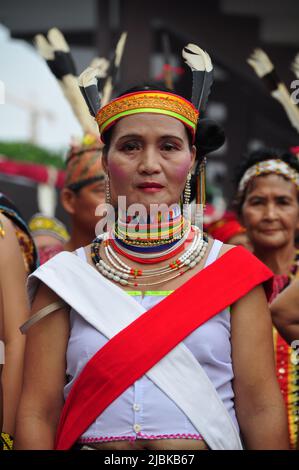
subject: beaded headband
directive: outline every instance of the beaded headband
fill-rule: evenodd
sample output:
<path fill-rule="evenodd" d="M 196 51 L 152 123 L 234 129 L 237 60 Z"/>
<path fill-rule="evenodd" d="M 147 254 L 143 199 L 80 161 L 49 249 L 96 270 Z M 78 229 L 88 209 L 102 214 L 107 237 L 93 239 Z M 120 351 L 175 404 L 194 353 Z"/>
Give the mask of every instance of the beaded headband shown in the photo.
<path fill-rule="evenodd" d="M 281 175 L 290 180 L 296 185 L 296 189 L 299 190 L 299 173 L 289 165 L 283 161 L 279 159 L 269 159 L 256 164 L 249 168 L 244 174 L 239 184 L 238 189 L 238 194 L 242 194 L 245 190 L 250 180 L 254 177 L 258 176 L 262 174 L 276 174 Z"/>
<path fill-rule="evenodd" d="M 167 115 L 175 118 L 181 121 L 191 132 L 194 141 L 199 113 L 192 103 L 181 97 L 172 93 L 156 91 L 143 91 L 126 94 L 112 101 L 98 111 L 96 118 L 102 139 L 104 143 L 104 133 L 116 122 L 123 117 L 140 113 L 153 113 Z"/>

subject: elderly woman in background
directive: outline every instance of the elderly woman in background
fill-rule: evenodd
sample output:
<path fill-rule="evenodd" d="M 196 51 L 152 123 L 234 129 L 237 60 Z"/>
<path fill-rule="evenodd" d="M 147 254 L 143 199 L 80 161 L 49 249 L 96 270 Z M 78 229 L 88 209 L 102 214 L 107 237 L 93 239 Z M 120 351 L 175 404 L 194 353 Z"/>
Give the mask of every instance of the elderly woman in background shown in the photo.
<path fill-rule="evenodd" d="M 274 272 L 273 286 L 269 298 L 270 305 L 278 294 L 289 285 L 296 275 L 298 268 L 298 252 L 295 245 L 295 235 L 299 219 L 299 205 L 298 201 L 299 179 L 299 161 L 293 154 L 273 149 L 262 149 L 250 153 L 243 161 L 237 176 L 238 187 L 236 206 L 241 222 L 246 229 L 248 237 L 253 247 L 254 254 Z M 277 374 L 282 394 L 284 398 L 288 413 L 289 435 L 292 448 L 294 448 L 296 443 L 298 430 L 297 424 L 299 419 L 298 413 L 299 397 L 299 367 L 291 361 L 292 350 L 274 328 L 274 342 Z"/>

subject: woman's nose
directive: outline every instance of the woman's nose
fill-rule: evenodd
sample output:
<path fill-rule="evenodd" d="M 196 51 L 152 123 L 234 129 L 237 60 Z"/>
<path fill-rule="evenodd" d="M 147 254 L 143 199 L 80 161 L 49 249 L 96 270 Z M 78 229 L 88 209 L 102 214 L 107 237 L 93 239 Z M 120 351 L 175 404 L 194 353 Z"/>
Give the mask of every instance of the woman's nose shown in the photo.
<path fill-rule="evenodd" d="M 151 146 L 147 146 L 141 154 L 140 157 L 139 169 L 140 173 L 145 173 L 150 174 L 160 172 L 160 165 L 159 154 L 157 150 L 153 147 Z"/>
<path fill-rule="evenodd" d="M 265 218 L 271 220 L 273 220 L 277 218 L 278 217 L 277 213 L 277 209 L 275 205 L 276 204 L 270 203 L 266 205 L 265 210 Z"/>

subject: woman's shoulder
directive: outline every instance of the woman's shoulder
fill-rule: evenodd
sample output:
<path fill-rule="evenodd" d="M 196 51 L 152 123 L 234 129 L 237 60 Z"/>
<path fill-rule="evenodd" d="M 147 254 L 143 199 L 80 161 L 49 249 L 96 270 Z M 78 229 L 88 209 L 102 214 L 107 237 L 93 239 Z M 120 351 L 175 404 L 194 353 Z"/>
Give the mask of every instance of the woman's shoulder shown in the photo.
<path fill-rule="evenodd" d="M 0 239 L 7 239 L 6 235 L 16 234 L 15 233 L 14 227 L 12 222 L 5 214 L 0 211 Z"/>
<path fill-rule="evenodd" d="M 1 264 L 6 263 L 7 260 L 12 259 L 11 257 L 12 255 L 16 256 L 16 253 L 20 251 L 19 245 L 14 226 L 11 220 L 6 217 L 3 213 L 0 213 L 0 251 L 1 255 L 0 260 Z"/>
<path fill-rule="evenodd" d="M 225 244 L 223 243 L 219 252 L 219 257 L 223 256 L 223 255 L 231 250 L 232 249 L 237 247 L 234 245 L 229 244 Z"/>

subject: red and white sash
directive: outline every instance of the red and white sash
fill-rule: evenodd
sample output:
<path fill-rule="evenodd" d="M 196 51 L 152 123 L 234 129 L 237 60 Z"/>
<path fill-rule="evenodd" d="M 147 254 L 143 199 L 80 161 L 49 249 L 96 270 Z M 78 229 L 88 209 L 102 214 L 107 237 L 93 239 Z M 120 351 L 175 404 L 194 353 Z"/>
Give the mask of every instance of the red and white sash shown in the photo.
<path fill-rule="evenodd" d="M 112 338 L 87 364 L 74 384 L 64 406 L 57 435 L 56 449 L 69 449 L 79 437 L 105 408 L 139 378 L 145 374 L 165 392 L 182 409 L 205 440 L 211 449 L 242 449 L 238 433 L 229 415 L 209 378 L 187 348 L 181 343 L 184 338 L 206 321 L 240 298 L 257 285 L 271 277 L 271 271 L 243 248 L 238 247 L 231 250 L 209 266 L 201 271 L 161 302 L 147 312 L 132 298 L 121 289 L 97 273 L 95 269 L 71 253 L 61 253 L 40 268 L 31 276 L 30 287 L 34 290 L 35 278 L 45 283 L 92 325 L 108 338 Z M 128 347 L 133 341 L 135 346 L 133 351 Z M 199 293 L 204 285 L 202 295 Z M 209 297 L 208 292 L 214 293 Z"/>

